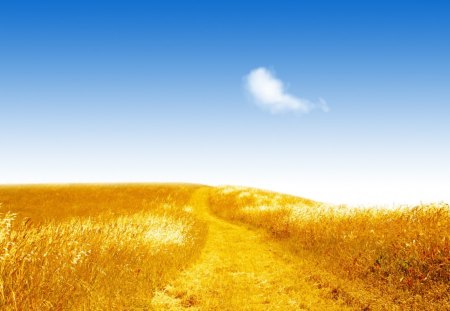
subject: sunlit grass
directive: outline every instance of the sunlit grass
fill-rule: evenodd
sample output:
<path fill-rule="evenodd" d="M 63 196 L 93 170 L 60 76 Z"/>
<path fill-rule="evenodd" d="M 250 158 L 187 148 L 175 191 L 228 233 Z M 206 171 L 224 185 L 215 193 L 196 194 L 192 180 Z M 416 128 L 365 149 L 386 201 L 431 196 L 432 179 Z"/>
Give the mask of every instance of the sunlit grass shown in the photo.
<path fill-rule="evenodd" d="M 274 237 L 304 258 L 308 258 L 322 268 L 347 281 L 346 289 L 331 286 L 330 291 L 334 297 L 343 296 L 351 303 L 356 299 L 362 300 L 361 305 L 390 308 L 440 309 L 445 310 L 450 309 L 450 207 L 446 204 L 438 204 L 389 210 L 381 209 L 351 209 L 344 206 L 331 206 L 289 196 L 249 189 L 238 189 L 231 187 L 216 189 L 216 195 L 211 196 L 211 207 L 220 217 L 250 224 L 266 230 Z M 352 281 L 361 281 L 370 289 L 379 293 L 375 302 L 367 297 L 358 297 L 358 288 L 351 288 Z M 315 280 L 321 285 L 327 281 Z"/>
<path fill-rule="evenodd" d="M 370 310 L 450 310 L 450 207 L 444 204 L 392 209 L 361 209 L 329 205 L 302 198 L 240 187 L 224 187 L 218 188 L 184 185 L 156 185 L 0 186 L 0 310 L 111 310 L 199 308 L 205 310 L 266 309 L 294 310 L 303 307 L 315 310 L 344 308 Z M 246 225 L 231 224 L 223 219 Z M 210 210 L 224 219 L 214 217 Z"/>
<path fill-rule="evenodd" d="M 11 211 L 0 213 L 0 308 L 7 310 L 28 310 L 105 309 L 116 310 L 148 306 L 156 289 L 188 265 L 200 253 L 206 234 L 206 225 L 195 218 L 191 212 L 187 212 L 190 194 L 196 187 L 136 186 L 109 187 L 93 186 L 79 186 L 74 189 L 69 187 L 33 187 L 31 195 L 27 194 L 28 188 L 22 192 L 12 188 L 0 189 L 1 199 L 5 199 L 2 209 Z M 84 209 L 80 202 L 92 207 L 86 211 L 86 215 L 82 216 Z M 61 194 L 57 199 L 53 196 L 55 192 Z M 37 215 L 36 220 L 30 216 Z M 103 192 L 105 196 L 97 195 Z M 28 200 L 30 207 L 25 204 Z"/>

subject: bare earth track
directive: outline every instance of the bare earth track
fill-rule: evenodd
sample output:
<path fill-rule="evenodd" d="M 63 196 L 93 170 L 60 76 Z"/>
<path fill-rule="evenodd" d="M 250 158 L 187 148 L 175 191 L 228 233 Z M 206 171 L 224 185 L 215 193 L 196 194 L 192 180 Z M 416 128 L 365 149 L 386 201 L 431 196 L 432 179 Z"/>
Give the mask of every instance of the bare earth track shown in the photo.
<path fill-rule="evenodd" d="M 195 310 L 344 310 L 348 308 L 332 299 L 326 298 L 321 294 L 319 289 L 304 279 L 304 264 L 298 258 L 294 258 L 280 246 L 265 239 L 262 234 L 239 225 L 233 224 L 218 218 L 209 211 L 208 203 L 209 189 L 205 187 L 196 191 L 192 197 L 191 204 L 197 216 L 208 223 L 209 229 L 207 241 L 200 257 L 194 265 L 183 272 L 173 281 L 163 289 L 157 292 L 152 301 L 152 309 L 157 310 L 182 310 L 186 309 Z"/>

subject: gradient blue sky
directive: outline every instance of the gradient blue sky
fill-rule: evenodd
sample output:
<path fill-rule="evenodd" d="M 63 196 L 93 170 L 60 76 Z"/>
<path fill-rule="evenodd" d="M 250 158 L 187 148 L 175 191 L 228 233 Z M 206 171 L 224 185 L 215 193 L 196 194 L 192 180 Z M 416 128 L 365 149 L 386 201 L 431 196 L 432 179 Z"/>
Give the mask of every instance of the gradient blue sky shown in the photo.
<path fill-rule="evenodd" d="M 413 203 L 444 200 L 450 201 L 450 5 L 443 1 L 82 1 L 2 1 L 0 5 L 0 183 L 172 181 L 247 185 L 282 191 L 334 203 L 369 204 Z M 308 114 L 288 113 L 273 114 L 256 106 L 245 90 L 244 78 L 251 70 L 262 66 L 270 69 L 287 85 L 290 93 L 311 100 L 325 98 L 332 110 L 327 113 L 315 109 Z"/>

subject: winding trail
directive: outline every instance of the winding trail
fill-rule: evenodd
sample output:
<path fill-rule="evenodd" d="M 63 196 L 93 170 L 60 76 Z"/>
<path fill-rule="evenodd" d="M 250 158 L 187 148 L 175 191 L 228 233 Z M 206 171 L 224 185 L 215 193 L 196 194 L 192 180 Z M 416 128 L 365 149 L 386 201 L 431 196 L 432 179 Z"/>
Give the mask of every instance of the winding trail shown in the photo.
<path fill-rule="evenodd" d="M 230 223 L 215 216 L 209 210 L 208 205 L 209 187 L 203 187 L 194 193 L 191 200 L 191 205 L 199 217 L 208 223 L 209 229 L 207 240 L 200 256 L 196 263 L 186 270 L 180 273 L 178 277 L 163 289 L 157 292 L 152 301 L 152 309 L 157 310 L 310 310 L 346 310 L 345 306 L 330 298 L 324 297 L 318 288 L 305 280 L 304 273 L 308 273 L 302 268 L 305 264 L 298 258 L 291 255 L 279 245 L 266 239 L 260 232 L 251 230 L 239 225 Z"/>

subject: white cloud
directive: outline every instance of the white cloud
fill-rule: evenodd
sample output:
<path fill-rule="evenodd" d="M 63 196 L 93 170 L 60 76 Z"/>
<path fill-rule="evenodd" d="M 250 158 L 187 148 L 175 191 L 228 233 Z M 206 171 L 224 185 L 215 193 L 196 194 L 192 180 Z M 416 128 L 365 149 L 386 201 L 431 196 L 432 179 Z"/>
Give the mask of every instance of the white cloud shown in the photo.
<path fill-rule="evenodd" d="M 278 113 L 288 111 L 297 111 L 303 113 L 307 113 L 313 109 L 318 108 L 325 112 L 329 112 L 329 107 L 324 99 L 320 98 L 318 103 L 314 103 L 306 99 L 299 98 L 286 92 L 283 82 L 275 77 L 273 73 L 264 67 L 253 69 L 245 78 L 246 88 L 253 97 L 258 105 L 269 110 L 273 113 Z"/>

